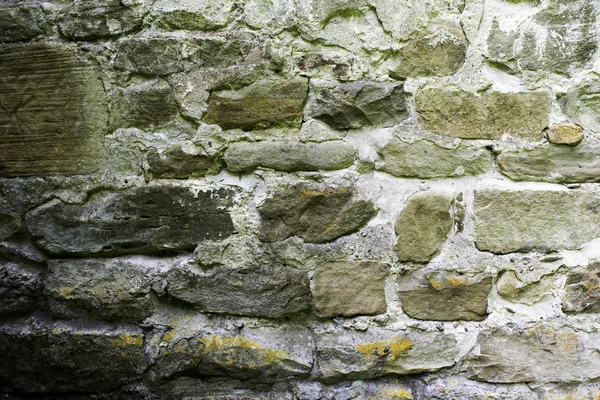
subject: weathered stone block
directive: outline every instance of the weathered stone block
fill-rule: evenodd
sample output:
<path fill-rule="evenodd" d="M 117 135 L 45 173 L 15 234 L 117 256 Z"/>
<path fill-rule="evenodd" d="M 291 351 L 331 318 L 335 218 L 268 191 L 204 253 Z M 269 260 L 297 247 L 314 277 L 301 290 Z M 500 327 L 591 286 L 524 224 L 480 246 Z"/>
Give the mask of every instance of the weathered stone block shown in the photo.
<path fill-rule="evenodd" d="M 233 233 L 234 227 L 227 208 L 231 201 L 231 192 L 223 189 L 217 190 L 200 191 L 196 197 L 187 188 L 172 186 L 151 186 L 131 189 L 118 193 L 102 192 L 95 195 L 84 205 L 73 205 L 65 204 L 58 200 L 51 201 L 30 212 L 26 218 L 27 225 L 34 236 L 39 237 L 39 245 L 49 252 L 56 254 L 115 254 L 142 253 L 175 250 L 192 250 L 202 240 L 225 238 Z"/>
<path fill-rule="evenodd" d="M 403 88 L 403 83 L 379 83 L 363 81 L 358 81 L 341 84 L 332 89 L 324 89 L 309 107 L 308 116 L 323 121 L 335 129 L 350 129 L 373 125 L 387 127 L 397 125 L 408 117 L 407 105 Z"/>
<path fill-rule="evenodd" d="M 150 297 L 151 285 L 158 277 L 157 264 L 153 259 L 137 258 L 131 258 L 100 260 L 49 260 L 48 273 L 45 293 L 50 299 L 50 307 L 53 315 L 60 318 L 80 318 L 91 317 L 108 320 L 140 321 L 152 314 L 154 307 Z"/>
<path fill-rule="evenodd" d="M 302 171 L 334 170 L 346 168 L 353 164 L 356 157 L 356 150 L 352 145 L 342 141 L 330 141 L 319 143 L 303 143 L 292 141 L 283 141 L 279 142 L 269 141 L 259 142 L 240 142 L 232 144 L 225 153 L 224 158 L 229 170 L 236 172 L 250 171 L 258 167 L 264 167 L 287 172 Z"/>
<path fill-rule="evenodd" d="M 355 232 L 365 225 L 376 215 L 377 211 L 371 202 L 364 200 L 354 200 L 355 190 L 342 186 L 326 188 L 319 188 L 306 184 L 301 183 L 277 192 L 259 207 L 259 213 L 262 221 L 259 233 L 260 240 L 264 242 L 273 242 L 282 240 L 295 235 L 310 243 L 323 243 L 330 242 L 342 236 Z"/>
<path fill-rule="evenodd" d="M 165 123 L 177 116 L 178 112 L 178 107 L 171 87 L 165 81 L 150 81 L 142 84 L 130 86 L 124 89 L 117 89 L 111 103 L 110 122 L 111 129 L 136 127 L 142 129 L 150 129 Z"/>
<path fill-rule="evenodd" d="M 189 154 L 184 151 L 181 146 L 175 146 L 160 154 L 156 149 L 150 150 L 146 155 L 146 160 L 148 164 L 148 170 L 154 177 L 163 178 L 176 178 L 201 177 L 213 173 L 217 173 L 221 167 L 221 163 L 213 158 L 202 154 Z"/>
<path fill-rule="evenodd" d="M 395 232 L 399 237 L 393 248 L 401 262 L 409 261 L 422 263 L 427 262 L 437 255 L 446 240 L 452 226 L 452 217 L 450 213 L 453 197 L 441 192 L 426 192 L 415 194 L 409 198 L 405 207 L 395 225 Z"/>
<path fill-rule="evenodd" d="M 527 140 L 541 140 L 543 130 L 548 126 L 551 101 L 549 93 L 541 91 L 506 93 L 498 92 L 487 92 L 481 95 L 456 89 L 431 88 L 418 91 L 416 98 L 416 105 L 420 123 L 426 129 L 437 134 L 466 139 L 499 139 L 504 133 Z"/>
<path fill-rule="evenodd" d="M 21 216 L 10 207 L 9 207 L 4 204 L 0 203 L 0 241 L 8 238 L 17 232 L 21 228 L 22 222 Z"/>
<path fill-rule="evenodd" d="M 432 400 L 474 400 L 493 399 L 495 398 L 505 400 L 540 400 L 537 393 L 532 390 L 525 384 L 493 384 L 471 380 L 465 378 L 460 376 L 455 375 L 445 378 L 439 378 L 432 382 L 428 381 L 423 385 L 422 390 L 418 392 L 423 399 Z"/>
<path fill-rule="evenodd" d="M 44 15 L 41 7 L 37 4 L 33 4 L 17 3 L 13 4 L 4 2 L 0 7 L 0 43 L 13 42 L 23 42 L 31 40 L 44 33 L 45 27 Z"/>
<path fill-rule="evenodd" d="M 476 244 L 479 249 L 501 254 L 513 252 L 522 252 L 533 251 L 550 252 L 565 249 L 575 249 L 600 236 L 600 216 L 598 209 L 600 198 L 593 193 L 581 191 L 515 190 L 484 189 L 475 191 L 474 213 Z"/>
<path fill-rule="evenodd" d="M 6 315 L 30 312 L 35 310 L 40 304 L 44 289 L 43 275 L 42 270 L 38 267 L 29 266 L 23 263 L 4 260 L 0 253 L 0 315 Z"/>
<path fill-rule="evenodd" d="M 5 393 L 11 390 L 18 390 L 24 392 L 80 392 L 103 391 L 115 388 L 141 375 L 149 364 L 144 351 L 144 335 L 138 327 L 126 325 L 105 325 L 90 323 L 75 322 L 69 323 L 36 320 L 6 323 L 0 326 L 0 390 Z"/>
<path fill-rule="evenodd" d="M 471 277 L 448 273 L 439 273 L 425 275 L 420 279 L 410 279 L 400 276 L 397 283 L 399 297 L 401 301 L 403 311 L 411 317 L 424 320 L 435 320 L 448 321 L 455 320 L 478 321 L 484 320 L 487 316 L 487 299 L 492 287 L 493 277 L 480 275 Z"/>
<path fill-rule="evenodd" d="M 208 102 L 208 108 L 203 121 L 212 124 L 218 124 L 224 129 L 240 128 L 245 130 L 260 129 L 277 126 L 299 127 L 302 120 L 302 110 L 308 91 L 308 80 L 304 78 L 296 78 L 285 80 L 262 80 L 235 91 L 227 90 L 211 92 Z"/>
<path fill-rule="evenodd" d="M 579 126 L 575 124 L 569 123 L 559 124 L 551 126 L 548 131 L 547 134 L 548 141 L 555 144 L 562 144 L 574 146 L 579 144 L 584 138 L 583 129 Z"/>
<path fill-rule="evenodd" d="M 170 30 L 190 30 L 195 31 L 214 30 L 226 26 L 229 21 L 231 13 L 234 7 L 234 0 L 211 0 L 191 1 L 169 0 L 160 0 L 153 3 L 152 12 L 148 19 L 152 24 L 161 29 Z"/>
<path fill-rule="evenodd" d="M 467 375 L 477 380 L 497 383 L 544 382 L 581 382 L 598 378 L 600 374 L 600 355 L 598 343 L 600 338 L 597 332 L 589 333 L 574 330 L 567 327 L 559 329 L 549 325 L 539 324 L 516 332 L 500 329 L 485 331 L 479 334 L 476 347 L 469 357 Z"/>
<path fill-rule="evenodd" d="M 500 172 L 516 181 L 542 181 L 554 183 L 572 183 L 595 182 L 600 181 L 600 156 L 597 150 L 591 148 L 550 145 L 527 150 L 504 152 L 495 158 Z"/>
<path fill-rule="evenodd" d="M 198 310 L 214 313 L 223 313 L 274 318 L 308 309 L 311 305 L 310 290 L 307 272 L 295 268 L 276 264 L 235 268 L 219 267 L 203 273 L 192 268 L 172 268 L 167 275 L 167 286 L 166 290 L 171 297 L 182 300 L 195 306 Z"/>
<path fill-rule="evenodd" d="M 159 36 L 155 37 L 129 38 L 122 40 L 117 43 L 117 56 L 115 59 L 115 67 L 119 69 L 151 76 L 164 76 L 183 71 L 184 67 L 183 62 L 183 56 L 181 50 L 184 41 L 174 37 L 164 36 Z"/>
<path fill-rule="evenodd" d="M 0 176 L 13 176 L 63 174 L 70 175 L 94 173 L 105 164 L 104 137 L 107 131 L 107 105 L 103 84 L 95 68 L 81 59 L 70 49 L 56 45 L 40 43 L 41 44 L 11 46 L 0 50 L 0 104 L 0 141 L 2 145 L 0 152 Z"/>
<path fill-rule="evenodd" d="M 347 261 L 345 262 L 330 262 L 317 269 L 312 279 L 313 285 L 312 293 L 315 303 L 317 314 L 321 317 L 368 315 L 375 315 L 385 313 L 387 308 L 385 296 L 385 282 L 389 272 L 387 267 L 384 263 L 372 261 L 363 261 L 359 262 Z"/>
<path fill-rule="evenodd" d="M 562 308 L 565 313 L 596 313 L 600 312 L 600 281 L 599 277 L 600 271 L 600 262 L 595 262 L 590 265 L 586 272 L 571 273 L 568 275 L 565 290 L 565 295 Z"/>
<path fill-rule="evenodd" d="M 411 143 L 407 143 L 394 136 L 380 151 L 384 163 L 378 169 L 396 176 L 402 177 L 432 178 L 484 174 L 491 166 L 491 155 L 486 149 L 464 146 L 460 146 L 454 149 L 446 149 L 426 140 L 421 140 Z"/>
<path fill-rule="evenodd" d="M 371 328 L 366 332 L 324 333 L 317 335 L 317 360 L 321 377 L 328 379 L 370 379 L 375 377 L 393 374 L 411 374 L 438 370 L 454 365 L 454 359 L 458 353 L 457 342 L 453 336 L 435 332 L 425 332 L 414 330 L 395 331 L 375 328 Z"/>

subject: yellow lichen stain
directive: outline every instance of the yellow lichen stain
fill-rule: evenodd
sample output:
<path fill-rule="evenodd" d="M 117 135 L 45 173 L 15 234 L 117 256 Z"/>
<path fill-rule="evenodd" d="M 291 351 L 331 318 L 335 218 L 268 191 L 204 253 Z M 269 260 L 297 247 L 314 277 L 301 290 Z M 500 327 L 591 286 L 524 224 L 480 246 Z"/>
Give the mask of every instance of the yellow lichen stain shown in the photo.
<path fill-rule="evenodd" d="M 400 389 L 395 391 L 390 394 L 392 394 L 391 399 L 394 400 L 414 400 L 413 396 L 412 395 L 408 390 L 404 389 Z"/>
<path fill-rule="evenodd" d="M 331 231 L 334 227 L 333 223 L 332 225 L 330 225 L 321 233 L 324 234 L 325 234 Z"/>
<path fill-rule="evenodd" d="M 389 386 L 385 387 L 378 391 L 378 392 L 375 396 L 370 398 L 372 400 L 414 400 L 414 398 L 409 390 L 401 387 L 399 389 L 398 385 Z"/>
<path fill-rule="evenodd" d="M 378 341 L 360 345 L 356 347 L 356 350 L 367 356 L 371 356 L 382 357 L 387 356 L 392 359 L 398 358 L 409 350 L 414 344 L 411 340 L 398 337 L 385 341 Z"/>
<path fill-rule="evenodd" d="M 225 337 L 216 335 L 212 335 L 200 339 L 200 341 L 205 347 L 203 351 L 204 354 L 218 358 L 227 366 L 233 365 L 251 368 L 273 364 L 293 357 L 288 353 L 281 350 L 276 350 L 264 348 L 257 342 L 248 339 L 241 335 L 230 337 Z"/>
<path fill-rule="evenodd" d="M 342 193 L 346 191 L 346 187 L 337 187 L 339 188 L 320 191 L 302 189 L 300 192 L 302 196 L 309 197 L 310 197 L 332 195 L 336 193 Z"/>
<path fill-rule="evenodd" d="M 599 289 L 600 289 L 600 283 L 598 277 L 595 273 L 589 273 L 589 281 L 584 281 L 583 285 L 586 289 L 589 295 L 592 291 Z"/>
<path fill-rule="evenodd" d="M 449 277 L 444 278 L 445 282 L 444 281 L 436 280 L 435 278 L 429 277 L 429 282 L 434 289 L 439 290 L 450 287 L 456 288 L 462 286 L 468 285 L 470 282 L 466 279 L 462 279 Z"/>
<path fill-rule="evenodd" d="M 163 335 L 162 340 L 162 342 L 167 343 L 172 343 L 175 338 L 176 334 L 177 333 L 173 330 L 171 330 L 171 331 Z"/>
<path fill-rule="evenodd" d="M 469 281 L 465 279 L 451 278 L 447 278 L 448 283 L 452 286 L 455 287 L 457 287 L 467 285 L 469 284 Z"/>
<path fill-rule="evenodd" d="M 430 277 L 429 281 L 432 287 L 437 290 L 440 290 L 444 288 L 444 284 L 443 283 L 431 278 Z"/>
<path fill-rule="evenodd" d="M 580 346 L 579 338 L 573 333 L 562 333 L 557 335 L 556 342 L 557 340 L 557 345 L 563 352 L 567 353 L 570 358 L 574 358 L 577 354 Z"/>
<path fill-rule="evenodd" d="M 144 341 L 143 342 L 143 337 L 136 335 L 123 335 L 111 340 L 111 343 L 115 346 L 121 348 L 125 347 L 138 346 L 142 346 Z"/>
<path fill-rule="evenodd" d="M 68 296 L 76 290 L 73 288 L 61 288 L 59 291 L 60 298 L 61 297 L 66 297 Z"/>

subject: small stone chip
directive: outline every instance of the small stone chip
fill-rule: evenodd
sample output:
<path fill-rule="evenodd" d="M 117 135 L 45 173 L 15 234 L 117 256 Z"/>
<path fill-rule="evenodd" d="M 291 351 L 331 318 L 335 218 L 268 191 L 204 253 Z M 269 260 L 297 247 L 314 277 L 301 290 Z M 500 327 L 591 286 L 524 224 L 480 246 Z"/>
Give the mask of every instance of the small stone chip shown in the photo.
<path fill-rule="evenodd" d="M 558 144 L 562 144 L 574 146 L 578 145 L 584 138 L 583 129 L 579 126 L 575 124 L 569 123 L 564 124 L 559 124 L 551 126 L 547 132 L 547 136 L 548 140 L 552 143 Z"/>

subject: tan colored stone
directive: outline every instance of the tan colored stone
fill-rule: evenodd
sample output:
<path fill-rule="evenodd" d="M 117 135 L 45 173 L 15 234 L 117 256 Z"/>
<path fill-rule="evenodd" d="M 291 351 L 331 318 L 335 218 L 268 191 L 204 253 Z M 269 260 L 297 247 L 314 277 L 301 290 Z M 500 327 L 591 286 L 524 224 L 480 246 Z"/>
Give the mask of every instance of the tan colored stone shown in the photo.
<path fill-rule="evenodd" d="M 547 137 L 550 143 L 571 145 L 574 146 L 578 144 L 582 141 L 584 137 L 583 130 L 580 126 L 570 123 L 565 124 L 560 124 L 554 125 L 550 127 L 547 133 Z"/>

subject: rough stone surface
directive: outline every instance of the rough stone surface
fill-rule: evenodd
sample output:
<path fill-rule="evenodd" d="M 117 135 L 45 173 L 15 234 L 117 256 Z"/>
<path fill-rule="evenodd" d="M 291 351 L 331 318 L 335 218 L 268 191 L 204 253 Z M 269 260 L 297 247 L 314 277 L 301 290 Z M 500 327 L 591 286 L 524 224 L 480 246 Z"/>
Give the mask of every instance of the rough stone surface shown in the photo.
<path fill-rule="evenodd" d="M 416 193 L 408 199 L 405 207 L 395 224 L 395 231 L 398 236 L 394 249 L 400 261 L 427 262 L 437 255 L 446 240 L 452 226 L 452 217 L 450 213 L 453 197 L 441 192 Z"/>
<path fill-rule="evenodd" d="M 167 178 L 178 178 L 199 177 L 218 172 L 221 166 L 219 162 L 212 157 L 202 154 L 189 154 L 183 150 L 182 146 L 174 146 L 161 153 L 154 149 L 150 150 L 146 155 L 146 160 L 148 164 L 148 170 L 154 177 Z"/>
<path fill-rule="evenodd" d="M 313 288 L 312 295 L 315 301 L 315 307 L 317 314 L 321 317 L 368 315 L 375 315 L 385 313 L 387 308 L 385 296 L 385 283 L 389 272 L 385 263 L 369 261 L 356 262 L 348 261 L 346 262 L 331 262 L 317 269 L 312 279 Z"/>
<path fill-rule="evenodd" d="M 74 175 L 96 172 L 104 165 L 105 157 L 103 143 L 106 132 L 107 106 L 103 85 L 99 75 L 93 65 L 81 59 L 69 48 L 40 43 L 41 44 L 11 46 L 0 50 L 0 105 L 0 139 L 2 146 L 0 153 L 0 176 L 14 176 L 56 174 Z"/>
<path fill-rule="evenodd" d="M 309 309 L 311 305 L 309 282 L 307 273 L 292 267 L 275 264 L 232 268 L 222 267 L 214 268 L 204 273 L 194 268 L 173 268 L 168 272 L 166 290 L 171 297 L 191 304 L 199 310 L 214 313 L 267 317 L 275 318 Z"/>
<path fill-rule="evenodd" d="M 0 363 L 0 390 L 5 393 L 14 389 L 26 392 L 86 392 L 113 389 L 126 382 L 139 376 L 149 364 L 144 351 L 144 335 L 139 328 L 128 325 L 103 325 L 91 323 L 71 322 L 55 322 L 30 320 L 4 323 L 0 326 Z"/>
<path fill-rule="evenodd" d="M 456 377 L 440 378 L 412 392 L 415 394 L 414 399 L 441 400 L 474 400 L 491 399 L 514 400 L 539 400 L 538 394 L 533 391 L 525 384 L 492 384 Z"/>
<path fill-rule="evenodd" d="M 565 249 L 575 249 L 600 236 L 600 217 L 598 210 L 599 198 L 593 193 L 582 191 L 534 190 L 511 190 L 485 189 L 475 191 L 474 213 L 476 241 L 477 247 L 481 250 L 502 254 L 507 253 L 533 251 L 549 252 Z"/>
<path fill-rule="evenodd" d="M 152 24 L 161 29 L 170 30 L 190 30 L 194 31 L 213 30 L 223 27 L 229 22 L 231 12 L 234 7 L 234 0 L 191 1 L 161 0 L 153 3 L 152 14 L 148 19 Z"/>
<path fill-rule="evenodd" d="M 302 119 L 302 108 L 308 92 L 308 80 L 301 78 L 286 80 L 261 80 L 236 91 L 227 90 L 211 92 L 208 102 L 208 108 L 203 121 L 212 124 L 218 124 L 224 129 L 240 128 L 245 130 L 256 129 L 263 129 L 275 126 L 299 127 Z"/>
<path fill-rule="evenodd" d="M 355 190 L 344 186 L 328 187 L 317 187 L 306 184 L 297 184 L 277 192 L 266 200 L 259 208 L 262 222 L 259 233 L 260 240 L 264 242 L 273 242 L 283 240 L 291 236 L 298 236 L 310 243 L 323 243 L 332 241 L 342 236 L 350 234 L 358 230 L 366 224 L 378 213 L 370 201 L 354 200 Z"/>
<path fill-rule="evenodd" d="M 548 125 L 551 100 L 548 92 L 540 91 L 505 93 L 493 91 L 478 95 L 474 93 L 455 89 L 430 88 L 419 91 L 416 96 L 416 107 L 422 127 L 432 132 L 448 136 L 466 139 L 497 139 L 506 134 L 527 140 L 539 140 L 542 136 L 542 132 Z"/>
<path fill-rule="evenodd" d="M 397 331 L 374 328 L 370 328 L 367 332 L 324 333 L 317 335 L 317 361 L 321 377 L 328 379 L 368 379 L 380 376 L 394 374 L 412 374 L 438 370 L 452 366 L 458 351 L 454 337 L 437 332 L 423 332 L 415 330 L 403 330 Z"/>
<path fill-rule="evenodd" d="M 37 4 L 14 3 L 8 2 L 0 5 L 0 43 L 13 42 L 20 42 L 34 39 L 44 33 L 45 29 L 45 23 L 42 8 Z"/>
<path fill-rule="evenodd" d="M 346 168 L 353 164 L 356 157 L 355 147 L 342 141 L 329 141 L 321 143 L 304 143 L 289 141 L 276 142 L 262 141 L 260 142 L 241 142 L 232 144 L 225 153 L 224 158 L 229 170 L 235 172 L 241 172 L 250 171 L 258 167 L 264 167 L 287 172 L 301 171 L 336 170 Z"/>
<path fill-rule="evenodd" d="M 600 280 L 598 276 L 600 272 L 600 263 L 596 262 L 588 267 L 586 271 L 582 272 L 575 272 L 568 275 L 565 290 L 565 296 L 563 300 L 563 311 L 566 313 L 595 313 L 600 312 Z"/>
<path fill-rule="evenodd" d="M 600 118 L 598 117 L 600 110 L 600 78 L 598 74 L 594 73 L 590 73 L 577 85 L 569 89 L 562 103 L 565 112 L 571 119 L 584 128 L 591 129 L 597 132 L 600 127 Z"/>
<path fill-rule="evenodd" d="M 584 138 L 583 129 L 577 125 L 569 123 L 570 124 L 559 124 L 551 126 L 548 131 L 547 134 L 548 141 L 555 144 L 562 144 L 574 146 L 579 144 Z"/>
<path fill-rule="evenodd" d="M 503 383 L 538 382 L 579 382 L 589 379 L 596 379 L 600 374 L 600 356 L 598 352 L 598 333 L 591 333 L 579 332 L 567 327 L 557 328 L 551 325 L 537 324 L 522 330 L 514 331 L 499 329 L 482 332 L 478 335 L 477 344 L 468 361 L 467 376 L 480 381 Z"/>
<path fill-rule="evenodd" d="M 591 148 L 552 145 L 537 147 L 531 150 L 523 150 L 512 152 L 503 152 L 495 158 L 500 172 L 517 181 L 542 181 L 554 183 L 573 183 L 596 182 L 600 181 L 600 159 L 597 150 Z"/>
<path fill-rule="evenodd" d="M 5 206 L 0 203 L 0 241 L 8 238 L 14 234 L 20 229 L 22 224 L 22 220 L 19 214 L 9 207 Z"/>
<path fill-rule="evenodd" d="M 193 250 L 196 244 L 204 240 L 224 238 L 232 234 L 234 227 L 226 208 L 230 204 L 232 192 L 223 189 L 217 190 L 200 191 L 196 196 L 186 188 L 173 186 L 151 186 L 132 189 L 119 193 L 97 193 L 84 205 L 71 205 L 54 200 L 30 212 L 26 219 L 29 228 L 35 236 L 40 237 L 39 244 L 46 250 L 56 254 L 115 254 L 140 253 L 175 250 Z"/>
<path fill-rule="evenodd" d="M 59 318 L 78 318 L 91 316 L 95 318 L 109 320 L 140 321 L 152 314 L 154 308 L 150 296 L 151 285 L 157 278 L 158 273 L 155 261 L 146 259 L 141 258 L 100 260 L 53 260 L 49 262 L 45 293 L 50 299 L 50 306 L 52 314 Z"/>
<path fill-rule="evenodd" d="M 492 288 L 493 277 L 480 275 L 472 277 L 449 273 L 431 273 L 421 277 L 411 279 L 401 276 L 397 280 L 398 293 L 403 311 L 413 318 L 425 320 L 435 320 L 448 321 L 455 320 L 478 321 L 484 320 L 487 316 L 488 296 Z"/>
<path fill-rule="evenodd" d="M 6 316 L 7 315 L 23 313 L 34 311 L 40 305 L 44 289 L 43 274 L 41 268 L 28 265 L 21 262 L 16 262 L 9 260 L 0 259 L 0 315 Z"/>
<path fill-rule="evenodd" d="M 491 157 L 488 151 L 481 148 L 462 146 L 452 149 L 443 148 L 427 140 L 421 140 L 410 143 L 405 142 L 398 138 L 394 137 L 381 148 L 380 153 L 383 159 L 383 163 L 378 169 L 398 177 L 433 178 L 484 174 L 491 166 Z"/>
<path fill-rule="evenodd" d="M 323 121 L 335 129 L 350 129 L 373 125 L 385 127 L 397 125 L 408 117 L 407 105 L 403 88 L 403 83 L 379 83 L 364 81 L 342 83 L 332 89 L 323 89 L 309 107 L 309 116 Z"/>

